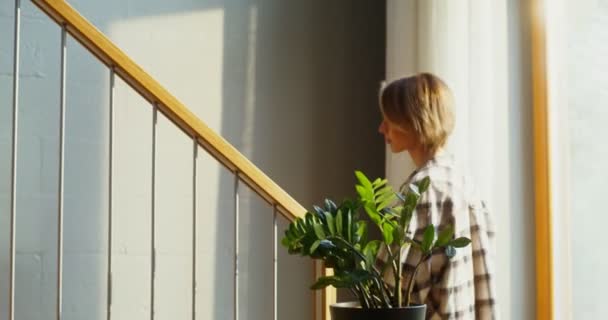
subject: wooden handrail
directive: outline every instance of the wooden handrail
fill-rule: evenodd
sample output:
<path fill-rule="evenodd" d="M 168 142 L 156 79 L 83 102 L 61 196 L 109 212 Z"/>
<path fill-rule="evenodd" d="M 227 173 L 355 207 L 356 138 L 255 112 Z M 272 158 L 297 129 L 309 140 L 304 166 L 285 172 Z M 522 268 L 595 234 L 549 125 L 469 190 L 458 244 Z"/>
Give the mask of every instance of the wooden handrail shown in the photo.
<path fill-rule="evenodd" d="M 32 0 L 32 2 L 59 24 L 67 29 L 68 33 L 72 36 L 142 96 L 152 104 L 157 106 L 160 111 L 187 134 L 194 138 L 213 156 L 228 169 L 238 175 L 241 180 L 270 204 L 276 207 L 283 216 L 291 221 L 304 215 L 306 211 L 303 207 L 228 142 L 212 130 L 187 108 L 115 45 L 101 32 L 83 17 L 64 0 Z"/>

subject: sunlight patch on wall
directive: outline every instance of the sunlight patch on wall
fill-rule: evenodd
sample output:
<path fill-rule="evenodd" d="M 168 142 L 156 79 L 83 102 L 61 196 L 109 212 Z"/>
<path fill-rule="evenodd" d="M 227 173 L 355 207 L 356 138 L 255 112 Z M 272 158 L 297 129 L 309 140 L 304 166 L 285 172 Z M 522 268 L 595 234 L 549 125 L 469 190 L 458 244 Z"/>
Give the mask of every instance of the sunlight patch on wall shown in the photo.
<path fill-rule="evenodd" d="M 182 102 L 192 110 L 211 128 L 217 132 L 221 131 L 222 107 L 222 90 L 224 46 L 224 9 L 212 9 L 198 12 L 178 13 L 167 15 L 139 17 L 113 22 L 108 29 L 108 34 L 111 40 L 116 44 Z M 164 61 L 158 60 L 159 56 L 167 57 Z M 195 86 L 199 90 L 191 90 Z M 154 54 L 149 53 L 154 50 Z"/>

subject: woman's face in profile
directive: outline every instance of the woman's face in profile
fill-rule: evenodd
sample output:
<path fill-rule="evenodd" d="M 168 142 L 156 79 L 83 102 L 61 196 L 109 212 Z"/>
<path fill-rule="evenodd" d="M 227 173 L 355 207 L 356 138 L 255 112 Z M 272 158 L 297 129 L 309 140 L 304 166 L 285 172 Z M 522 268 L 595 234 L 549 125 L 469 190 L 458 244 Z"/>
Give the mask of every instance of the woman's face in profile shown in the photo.
<path fill-rule="evenodd" d="M 393 153 L 397 153 L 413 149 L 417 146 L 417 142 L 415 134 L 409 130 L 407 130 L 398 126 L 394 123 L 389 120 L 384 116 L 382 121 L 378 129 L 379 132 L 384 135 L 385 141 L 388 145 L 389 144 Z"/>

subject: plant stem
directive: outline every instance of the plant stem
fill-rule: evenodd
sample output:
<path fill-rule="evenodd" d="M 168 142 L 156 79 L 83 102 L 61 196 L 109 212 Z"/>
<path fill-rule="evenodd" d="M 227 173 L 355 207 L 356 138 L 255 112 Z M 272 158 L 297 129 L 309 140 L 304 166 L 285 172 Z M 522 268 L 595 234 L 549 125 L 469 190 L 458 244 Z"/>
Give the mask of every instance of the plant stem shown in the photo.
<path fill-rule="evenodd" d="M 379 308 L 379 306 L 374 298 L 374 296 L 371 292 L 369 288 L 365 284 L 364 286 L 365 290 L 368 295 L 368 298 L 370 302 L 370 305 L 374 308 Z"/>
<path fill-rule="evenodd" d="M 380 281 L 376 278 L 374 278 L 374 282 L 378 288 L 379 295 L 382 297 L 381 303 L 382 302 L 385 308 L 390 308 L 390 299 L 389 299 L 383 286 Z"/>
<path fill-rule="evenodd" d="M 385 291 L 389 297 L 389 301 L 391 301 L 391 304 L 394 300 L 393 299 L 393 296 L 394 298 L 392 288 L 390 288 L 390 287 L 387 283 L 383 281 L 382 283 Z"/>
<path fill-rule="evenodd" d="M 402 251 L 400 247 L 399 249 L 398 258 L 399 260 L 397 269 L 397 273 L 395 275 L 395 294 L 397 307 L 401 307 L 402 305 L 402 268 L 401 257 Z M 409 306 L 409 301 L 408 304 Z"/>
<path fill-rule="evenodd" d="M 373 303 L 365 286 L 361 283 L 359 286 L 365 301 L 366 308 L 370 308 L 373 307 Z"/>
<path fill-rule="evenodd" d="M 381 283 L 378 279 L 381 277 L 381 274 L 374 265 L 370 266 L 375 275 L 373 278 L 374 283 L 378 288 L 378 292 L 383 299 L 379 299 L 381 303 L 383 303 L 385 307 L 390 308 L 390 303 L 386 289 Z M 358 290 L 362 293 L 363 299 L 368 309 L 370 306 L 375 307 L 379 307 L 376 302 L 373 298 L 373 296 L 369 290 L 364 284 L 360 284 Z M 340 237 L 333 236 L 326 239 L 333 240 L 337 240 L 346 246 L 347 248 L 353 252 L 364 262 L 366 261 L 366 257 L 360 252 L 353 247 L 349 242 L 345 240 Z"/>
<path fill-rule="evenodd" d="M 385 303 L 379 297 L 372 295 L 372 299 L 377 303 L 376 307 L 378 308 L 385 307 L 383 308 L 388 308 L 391 306 L 387 306 L 383 304 Z"/>
<path fill-rule="evenodd" d="M 429 256 L 423 256 L 417 264 L 415 268 L 411 278 L 410 277 L 409 282 L 407 294 L 406 306 L 409 306 L 411 302 L 411 294 L 413 290 L 413 284 L 414 284 L 417 273 L 420 266 L 428 257 Z"/>
<path fill-rule="evenodd" d="M 402 255 L 402 247 L 408 242 L 403 242 L 398 248 L 398 252 L 396 257 L 392 252 L 389 246 L 386 246 L 388 251 L 393 269 L 393 273 L 395 282 L 395 285 L 393 289 L 393 297 L 397 307 L 401 307 L 403 302 L 402 291 L 402 281 L 403 277 L 402 275 L 403 269 L 402 271 L 403 266 L 401 261 Z"/>
<path fill-rule="evenodd" d="M 385 244 L 387 251 L 388 252 L 390 261 L 393 269 L 393 273 L 396 274 L 397 274 L 398 270 L 397 264 L 395 261 L 395 257 L 393 254 L 391 248 L 390 250 L 390 246 Z M 399 247 L 399 259 L 400 261 L 401 253 L 400 255 L 401 251 Z M 401 262 L 399 261 L 398 263 L 400 264 Z"/>
<path fill-rule="evenodd" d="M 359 291 L 361 294 L 362 299 L 364 303 L 364 305 L 363 303 L 364 308 L 370 308 L 371 306 L 367 293 L 363 284 L 358 284 L 357 286 Z"/>
<path fill-rule="evenodd" d="M 361 290 L 356 284 L 353 290 L 353 288 L 350 288 L 351 292 L 356 296 L 360 303 L 362 307 L 364 307 L 368 306 L 366 301 L 364 295 Z"/>

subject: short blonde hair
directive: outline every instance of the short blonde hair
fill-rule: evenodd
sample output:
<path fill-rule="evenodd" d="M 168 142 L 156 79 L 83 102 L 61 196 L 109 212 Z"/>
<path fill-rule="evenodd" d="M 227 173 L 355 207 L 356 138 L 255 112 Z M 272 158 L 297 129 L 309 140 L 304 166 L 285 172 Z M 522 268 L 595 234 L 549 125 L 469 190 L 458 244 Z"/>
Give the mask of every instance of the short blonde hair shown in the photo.
<path fill-rule="evenodd" d="M 440 78 L 429 73 L 421 73 L 416 75 L 395 80 L 382 89 L 380 97 L 380 106 L 382 113 L 388 120 L 404 130 L 413 130 L 422 146 L 428 151 L 434 154 L 445 145 L 449 136 L 452 132 L 454 127 L 453 97 L 450 89 Z"/>

